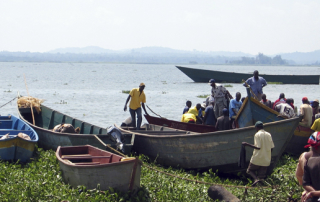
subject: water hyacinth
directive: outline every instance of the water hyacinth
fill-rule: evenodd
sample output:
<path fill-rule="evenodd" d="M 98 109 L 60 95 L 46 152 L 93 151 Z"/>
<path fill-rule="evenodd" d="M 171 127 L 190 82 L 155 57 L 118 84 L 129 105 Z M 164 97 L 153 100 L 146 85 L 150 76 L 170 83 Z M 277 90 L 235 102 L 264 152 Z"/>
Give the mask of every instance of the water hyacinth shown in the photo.
<path fill-rule="evenodd" d="M 35 153 L 34 158 L 24 165 L 17 162 L 0 162 L 0 196 L 2 200 L 13 201 L 213 201 L 207 196 L 207 191 L 211 184 L 222 184 L 229 191 L 243 201 L 289 201 L 298 201 L 302 190 L 295 179 L 294 174 L 297 158 L 288 155 L 284 155 L 279 162 L 277 167 L 271 175 L 266 180 L 271 186 L 249 189 L 245 192 L 244 186 L 249 186 L 253 182 L 248 176 L 239 173 L 239 176 L 224 176 L 218 175 L 217 171 L 209 170 L 205 172 L 189 171 L 169 167 L 163 167 L 152 162 L 145 156 L 140 156 L 146 166 L 143 166 L 141 172 L 141 188 L 135 193 L 122 193 L 112 189 L 104 191 L 99 190 L 99 185 L 94 190 L 87 190 L 84 186 L 80 186 L 73 188 L 63 182 L 62 175 L 53 150 L 45 151 L 39 149 Z M 195 180 L 204 182 L 208 184 L 194 182 Z M 170 173 L 168 175 L 162 173 L 162 172 Z M 147 167 L 156 168 L 151 169 Z"/>

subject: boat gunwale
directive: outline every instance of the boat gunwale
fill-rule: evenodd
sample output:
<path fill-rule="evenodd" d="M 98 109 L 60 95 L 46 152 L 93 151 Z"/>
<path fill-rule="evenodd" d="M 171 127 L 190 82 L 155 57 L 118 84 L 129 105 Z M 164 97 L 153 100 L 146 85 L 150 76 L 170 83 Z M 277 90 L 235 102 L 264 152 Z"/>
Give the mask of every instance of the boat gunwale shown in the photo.
<path fill-rule="evenodd" d="M 67 166 L 79 168 L 88 168 L 105 167 L 109 167 L 117 165 L 133 163 L 136 161 L 142 165 L 142 161 L 141 160 L 137 158 L 130 160 L 115 162 L 102 164 L 88 165 L 78 165 L 69 163 L 65 161 L 60 157 L 59 152 L 61 147 L 77 147 L 86 146 L 109 153 L 118 157 L 125 158 L 121 156 L 113 153 L 112 152 L 108 152 L 104 150 L 94 147 L 90 145 L 78 145 L 76 146 L 58 146 L 58 147 L 55 153 L 56 157 L 58 160 L 60 162 L 66 165 Z"/>
<path fill-rule="evenodd" d="M 251 126 L 240 128 L 239 128 L 228 130 L 217 131 L 205 133 L 194 133 L 186 134 L 168 135 L 151 135 L 140 133 L 133 131 L 126 130 L 121 128 L 116 125 L 115 125 L 118 129 L 126 133 L 133 134 L 140 136 L 158 138 L 176 138 L 185 137 L 187 138 L 192 137 L 205 136 L 209 136 L 225 134 L 232 133 L 236 133 L 240 131 L 243 131 L 256 128 L 254 127 L 256 126 Z M 297 119 L 298 119 L 299 121 L 300 117 L 293 117 L 293 118 L 276 121 L 264 124 L 264 127 L 272 125 L 278 125 L 283 123 L 284 122 L 291 122 Z M 163 132 L 165 131 L 159 131 L 159 133 Z"/>

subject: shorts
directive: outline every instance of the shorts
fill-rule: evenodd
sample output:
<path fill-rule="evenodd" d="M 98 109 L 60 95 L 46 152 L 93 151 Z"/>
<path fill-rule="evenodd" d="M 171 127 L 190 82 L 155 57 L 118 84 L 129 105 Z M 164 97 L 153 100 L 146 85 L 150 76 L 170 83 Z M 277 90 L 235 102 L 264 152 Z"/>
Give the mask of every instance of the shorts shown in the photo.
<path fill-rule="evenodd" d="M 250 162 L 248 167 L 247 169 L 247 173 L 249 173 L 249 171 L 253 172 L 257 172 L 257 177 L 260 179 L 264 179 L 266 176 L 267 171 L 268 167 L 269 166 L 260 166 L 253 164 Z"/>

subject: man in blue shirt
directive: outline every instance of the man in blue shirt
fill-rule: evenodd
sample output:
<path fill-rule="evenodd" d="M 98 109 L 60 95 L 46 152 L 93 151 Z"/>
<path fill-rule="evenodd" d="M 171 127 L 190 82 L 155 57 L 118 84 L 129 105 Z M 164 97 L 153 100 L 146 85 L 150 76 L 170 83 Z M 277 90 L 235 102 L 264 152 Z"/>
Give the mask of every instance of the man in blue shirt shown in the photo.
<path fill-rule="evenodd" d="M 259 73 L 256 69 L 253 74 L 254 76 L 247 79 L 247 81 L 242 85 L 246 86 L 246 83 L 250 86 L 253 92 L 258 98 L 259 101 L 261 101 L 263 92 L 262 89 L 263 87 L 267 85 L 267 84 L 266 80 L 262 77 L 259 77 Z"/>
<path fill-rule="evenodd" d="M 229 109 L 229 116 L 231 119 L 231 123 L 234 129 L 235 127 L 233 124 L 233 123 L 235 119 L 235 117 L 240 109 L 242 105 L 242 101 L 240 100 L 241 98 L 241 93 L 239 92 L 236 93 L 236 98 L 231 100 L 230 102 Z"/>

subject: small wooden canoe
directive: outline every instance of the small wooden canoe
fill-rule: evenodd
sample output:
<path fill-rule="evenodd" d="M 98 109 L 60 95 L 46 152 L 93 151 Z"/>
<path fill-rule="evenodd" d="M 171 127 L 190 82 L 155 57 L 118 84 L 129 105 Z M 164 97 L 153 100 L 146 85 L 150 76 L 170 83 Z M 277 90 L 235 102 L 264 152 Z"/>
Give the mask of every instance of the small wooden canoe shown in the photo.
<path fill-rule="evenodd" d="M 0 156 L 2 160 L 12 160 L 16 161 L 19 160 L 22 162 L 26 162 L 32 157 L 36 143 L 38 142 L 38 136 L 36 132 L 25 122 L 17 117 L 12 115 L 6 116 L 0 116 L 0 139 L 8 133 L 8 138 L 0 140 Z M 25 139 L 17 136 L 20 132 L 30 137 L 27 139 Z"/>
<path fill-rule="evenodd" d="M 130 134 L 135 134 L 135 140 L 133 150 L 139 153 L 147 155 L 152 159 L 156 159 L 158 163 L 167 166 L 177 167 L 187 169 L 207 169 L 211 168 L 215 170 L 217 169 L 221 172 L 228 173 L 234 173 L 245 170 L 238 167 L 238 161 L 243 141 L 253 144 L 254 138 L 256 131 L 255 126 L 244 127 L 244 128 L 206 133 L 194 133 L 188 134 L 186 130 L 183 134 L 179 131 L 164 131 L 166 130 L 152 132 L 144 131 L 132 131 L 118 128 L 123 132 Z M 272 152 L 272 159 L 270 169 L 271 171 L 273 169 L 286 147 L 293 134 L 294 129 L 296 128 L 299 122 L 299 117 L 264 124 L 264 129 L 271 133 L 275 147 Z M 246 154 L 247 164 L 248 166 L 253 150 L 250 148 L 246 148 L 247 150 Z"/>
<path fill-rule="evenodd" d="M 58 146 L 73 146 L 90 144 L 91 145 L 102 149 L 106 149 L 105 145 L 100 142 L 96 137 L 106 144 L 116 148 L 116 143 L 112 141 L 110 136 L 107 132 L 106 128 L 101 127 L 85 122 L 62 113 L 45 106 L 46 105 L 41 104 L 40 108 L 42 112 L 38 113 L 34 109 L 33 112 L 35 121 L 35 125 L 32 124 L 33 122 L 31 110 L 30 108 L 18 108 L 18 112 L 21 119 L 28 123 L 38 133 L 39 137 L 39 147 L 46 149 L 51 149 L 56 150 Z M 71 124 L 75 128 L 80 127 L 80 133 L 65 133 L 53 132 L 53 128 L 57 125 L 63 123 Z M 134 142 L 134 136 L 130 135 L 124 135 L 124 143 L 123 147 L 124 149 L 123 153 L 130 153 Z"/>
<path fill-rule="evenodd" d="M 153 124 L 171 128 L 188 131 L 202 133 L 212 132 L 216 131 L 215 127 L 213 126 L 199 124 L 187 123 L 171 120 L 163 118 L 160 118 L 148 115 L 144 115 L 149 124 Z"/>
<path fill-rule="evenodd" d="M 76 188 L 77 186 L 82 185 L 86 186 L 87 189 L 99 188 L 101 190 L 107 190 L 111 187 L 123 192 L 132 191 L 136 191 L 140 186 L 140 175 L 142 162 L 136 158 L 125 158 L 89 145 L 82 146 L 58 147 L 56 151 L 56 158 L 58 159 L 63 178 L 65 182 Z"/>

